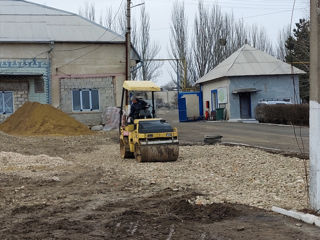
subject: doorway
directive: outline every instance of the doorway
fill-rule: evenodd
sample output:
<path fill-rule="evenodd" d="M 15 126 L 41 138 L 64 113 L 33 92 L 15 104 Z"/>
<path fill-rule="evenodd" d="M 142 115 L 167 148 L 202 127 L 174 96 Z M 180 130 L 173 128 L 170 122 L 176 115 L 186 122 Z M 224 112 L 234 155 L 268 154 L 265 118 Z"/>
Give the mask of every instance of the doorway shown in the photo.
<path fill-rule="evenodd" d="M 239 94 L 240 106 L 240 118 L 243 119 L 248 119 L 252 118 L 251 111 L 251 97 L 250 93 L 241 93 Z"/>
<path fill-rule="evenodd" d="M 217 94 L 217 90 L 212 90 L 211 93 L 211 104 L 212 108 L 211 106 L 212 110 L 211 108 L 212 111 L 216 111 L 216 110 L 218 107 L 218 101 Z"/>

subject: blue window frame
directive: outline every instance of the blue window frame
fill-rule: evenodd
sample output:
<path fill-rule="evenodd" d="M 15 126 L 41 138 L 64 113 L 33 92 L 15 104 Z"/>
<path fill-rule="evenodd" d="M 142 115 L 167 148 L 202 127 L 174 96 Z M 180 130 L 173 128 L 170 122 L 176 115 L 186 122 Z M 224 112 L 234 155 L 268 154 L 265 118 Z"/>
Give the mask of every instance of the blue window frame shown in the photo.
<path fill-rule="evenodd" d="M 1 93 L 0 91 L 0 114 L 12 114 L 14 110 L 13 105 L 13 92 L 2 91 Z"/>
<path fill-rule="evenodd" d="M 96 89 L 74 89 L 76 90 L 72 90 L 72 99 L 73 111 L 95 111 L 99 110 L 99 91 Z"/>

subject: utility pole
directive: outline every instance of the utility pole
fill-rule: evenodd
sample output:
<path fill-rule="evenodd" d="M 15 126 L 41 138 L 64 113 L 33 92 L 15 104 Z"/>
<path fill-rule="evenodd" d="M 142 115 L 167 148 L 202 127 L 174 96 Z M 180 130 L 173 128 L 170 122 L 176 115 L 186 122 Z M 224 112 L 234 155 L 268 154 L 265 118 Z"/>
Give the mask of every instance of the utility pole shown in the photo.
<path fill-rule="evenodd" d="M 310 203 L 311 207 L 315 210 L 320 210 L 320 60 L 320 0 L 310 0 L 311 33 L 310 40 L 311 47 L 310 54 L 310 192 Z"/>
<path fill-rule="evenodd" d="M 127 0 L 127 23 L 126 40 L 126 80 L 131 80 L 131 0 Z"/>

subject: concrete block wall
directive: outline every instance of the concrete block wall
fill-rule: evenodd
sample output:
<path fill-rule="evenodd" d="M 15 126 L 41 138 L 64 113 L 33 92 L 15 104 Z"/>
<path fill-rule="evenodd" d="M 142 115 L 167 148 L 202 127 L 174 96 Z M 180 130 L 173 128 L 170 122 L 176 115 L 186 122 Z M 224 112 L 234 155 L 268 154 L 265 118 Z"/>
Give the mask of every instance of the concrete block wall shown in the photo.
<path fill-rule="evenodd" d="M 64 78 L 60 80 L 60 104 L 59 108 L 63 111 L 67 113 L 72 116 L 79 121 L 87 125 L 96 125 L 100 124 L 102 120 L 101 116 L 103 111 L 106 107 L 115 106 L 115 90 L 113 84 L 113 77 L 97 78 L 83 78 Z M 72 90 L 76 89 L 97 89 L 99 92 L 99 110 L 95 111 L 85 112 L 86 111 L 81 112 L 73 111 L 72 100 Z"/>
<path fill-rule="evenodd" d="M 285 98 L 290 99 L 292 103 L 300 103 L 299 84 L 299 77 L 295 75 L 295 85 L 293 85 L 292 76 L 288 75 L 283 75 L 281 76 L 258 76 L 238 77 L 234 77 L 230 79 L 230 86 L 229 90 L 230 102 L 230 119 L 240 119 L 240 105 L 239 94 L 233 94 L 232 92 L 237 89 L 246 88 L 255 88 L 259 91 L 251 94 L 251 114 L 254 119 L 255 117 L 255 110 L 258 103 L 264 99 L 277 99 L 281 100 Z"/>
<path fill-rule="evenodd" d="M 52 62 L 51 66 L 52 76 L 52 105 L 59 108 L 60 102 L 60 79 L 64 77 L 68 78 L 70 76 L 74 78 L 85 76 L 109 76 L 114 78 L 114 87 L 116 94 L 116 102 L 117 106 L 120 106 L 123 81 L 125 80 L 125 60 L 126 52 L 124 43 L 114 44 L 96 44 L 92 43 L 88 48 L 88 43 L 60 43 L 56 42 L 52 54 Z M 63 51 L 69 49 L 78 49 L 74 51 Z M 83 56 L 80 59 L 79 56 Z"/>
<path fill-rule="evenodd" d="M 201 85 L 201 89 L 203 94 L 203 109 L 205 114 L 206 108 L 206 101 L 209 101 L 209 111 L 211 112 L 213 108 L 212 107 L 213 102 L 212 99 L 212 90 L 216 90 L 220 88 L 226 88 L 228 92 L 228 90 L 230 85 L 230 80 L 226 78 L 225 78 L 217 80 L 208 82 L 207 82 Z M 229 119 L 230 113 L 230 104 L 229 95 L 228 97 L 228 101 L 226 105 L 226 118 Z"/>
<path fill-rule="evenodd" d="M 20 108 L 27 100 L 28 102 L 28 91 L 26 90 L 24 91 L 20 91 L 14 92 L 14 110 L 16 110 Z"/>

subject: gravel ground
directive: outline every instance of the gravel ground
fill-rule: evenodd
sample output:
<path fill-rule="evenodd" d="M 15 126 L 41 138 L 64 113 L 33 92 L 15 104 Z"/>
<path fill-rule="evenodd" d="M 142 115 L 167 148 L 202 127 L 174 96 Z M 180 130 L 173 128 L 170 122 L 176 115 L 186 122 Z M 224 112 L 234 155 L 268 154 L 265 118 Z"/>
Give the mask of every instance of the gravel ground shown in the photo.
<path fill-rule="evenodd" d="M 103 167 L 108 171 L 112 169 L 120 173 L 125 178 L 133 178 L 140 182 L 142 186 L 131 190 L 134 192 L 156 188 L 170 188 L 176 191 L 192 189 L 206 195 L 198 198 L 199 203 L 224 202 L 239 203 L 270 210 L 271 206 L 299 209 L 307 208 L 307 195 L 305 191 L 304 172 L 304 160 L 269 153 L 255 149 L 240 147 L 232 147 L 219 145 L 213 146 L 186 146 L 180 147 L 180 156 L 177 162 L 167 163 L 147 163 L 139 164 L 133 159 L 122 160 L 119 158 L 118 145 L 102 146 L 95 154 L 95 161 L 99 165 Z M 83 154 L 79 154 L 76 158 L 85 162 L 91 155 Z M 110 157 L 105 158 L 106 151 Z"/>
<path fill-rule="evenodd" d="M 120 159 L 119 154 L 119 147 L 116 143 L 117 133 L 103 133 L 92 136 L 70 137 L 13 137 L 0 133 L 0 239 L 161 239 L 199 239 L 208 240 L 217 239 L 297 240 L 320 239 L 320 230 L 314 226 L 302 224 L 295 220 L 267 211 L 274 205 L 286 208 L 302 209 L 307 207 L 304 180 L 304 160 L 269 153 L 256 149 L 218 145 L 214 146 L 181 146 L 179 161 L 166 163 L 138 163 L 133 159 Z"/>
<path fill-rule="evenodd" d="M 95 151 L 95 157 L 90 153 L 73 154 L 72 161 L 67 161 L 59 157 L 50 157 L 45 155 L 31 156 L 8 152 L 0 152 L 0 171 L 6 174 L 32 178 L 57 179 L 62 169 L 71 164 L 82 162 L 90 168 L 94 165 L 104 168 L 106 172 L 115 171 L 120 173 L 123 178 L 134 178 L 142 186 L 131 190 L 135 192 L 141 191 L 141 187 L 148 189 L 159 188 L 170 188 L 176 191 L 191 189 L 196 190 L 206 196 L 199 196 L 198 203 L 227 202 L 244 204 L 269 210 L 273 206 L 298 209 L 307 208 L 307 201 L 304 178 L 304 160 L 269 153 L 255 149 L 240 147 L 232 147 L 219 145 L 213 146 L 186 146 L 180 147 L 180 156 L 177 162 L 163 163 L 147 163 L 139 164 L 133 159 L 123 160 L 119 158 L 119 147 L 115 144 L 101 146 L 99 150 Z M 104 157 L 108 152 L 108 158 Z"/>

